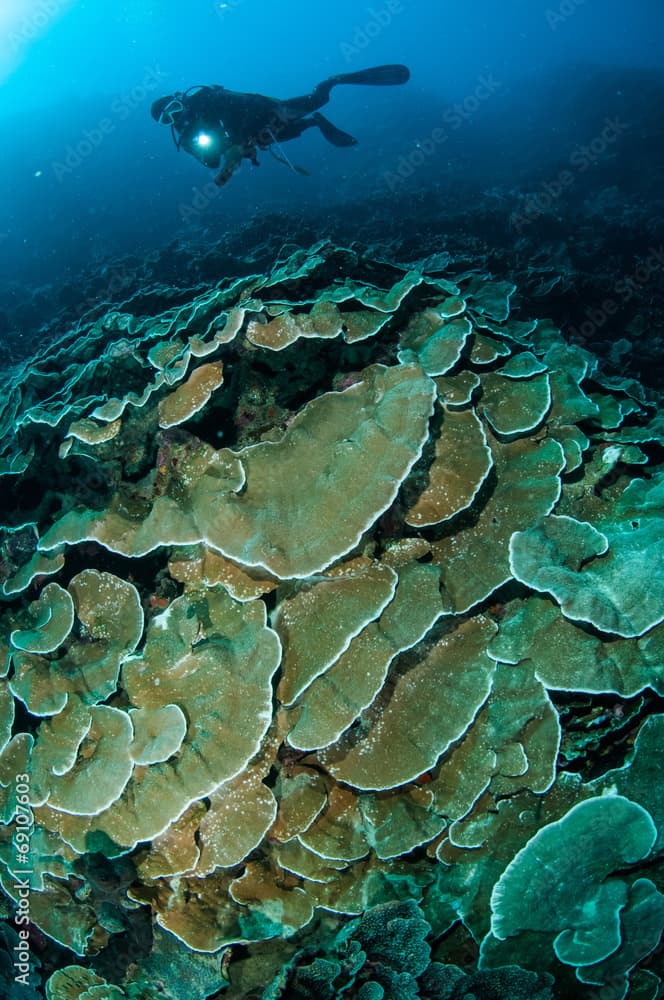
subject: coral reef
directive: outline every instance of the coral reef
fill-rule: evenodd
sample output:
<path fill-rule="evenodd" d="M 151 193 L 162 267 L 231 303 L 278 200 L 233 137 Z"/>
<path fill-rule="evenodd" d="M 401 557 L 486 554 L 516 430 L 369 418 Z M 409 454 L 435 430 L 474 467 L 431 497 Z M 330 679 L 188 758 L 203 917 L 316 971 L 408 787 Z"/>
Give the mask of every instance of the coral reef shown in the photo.
<path fill-rule="evenodd" d="M 270 273 L 223 281 L 155 315 L 113 311 L 75 329 L 12 374 L 0 404 L 2 687 L 0 695 L 0 883 L 9 906 L 23 906 L 15 881 L 29 853 L 30 927 L 79 958 L 51 974 L 45 993 L 50 999 L 230 996 L 487 997 L 652 997 L 664 969 L 655 951 L 664 927 L 662 804 L 655 777 L 662 765 L 664 604 L 662 423 L 655 395 L 630 378 L 607 377 L 592 353 L 566 342 L 552 322 L 513 317 L 514 284 L 474 272 L 448 277 L 375 259 L 361 249 L 321 242 L 276 263 Z M 110 975 L 102 960 L 123 936 L 138 938 L 150 915 L 153 941 Z"/>

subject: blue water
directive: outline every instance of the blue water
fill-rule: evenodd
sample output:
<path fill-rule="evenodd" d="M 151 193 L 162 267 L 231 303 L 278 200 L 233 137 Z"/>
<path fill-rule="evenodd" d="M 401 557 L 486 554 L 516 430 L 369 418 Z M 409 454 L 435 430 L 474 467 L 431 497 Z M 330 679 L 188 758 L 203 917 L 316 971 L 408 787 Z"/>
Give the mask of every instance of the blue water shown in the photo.
<path fill-rule="evenodd" d="M 378 0 L 367 6 L 348 0 L 326 3 L 303 0 L 202 0 L 186 5 L 174 0 L 107 3 L 70 0 L 41 0 L 28 6 L 20 0 L 4 0 L 0 23 L 7 40 L 1 62 L 3 154 L 1 172 L 0 228 L 4 280 L 44 283 L 76 275 L 81 267 L 110 253 L 140 253 L 212 224 L 214 236 L 256 214 L 276 209 L 305 214 L 341 200 L 362 200 L 378 193 L 402 193 L 404 185 L 393 180 L 396 168 L 439 127 L 450 138 L 425 147 L 423 164 L 409 184 L 454 184 L 462 171 L 479 170 L 486 188 L 501 175 L 492 137 L 510 131 L 515 161 L 567 156 L 573 145 L 567 130 L 578 129 L 579 141 L 593 138 L 612 109 L 613 85 L 608 81 L 605 106 L 599 96 L 595 108 L 574 106 L 576 82 L 597 66 L 616 72 L 637 68 L 663 69 L 664 8 L 659 0 L 454 0 Z M 312 174 L 304 179 L 263 153 L 258 171 L 246 162 L 226 190 L 212 191 L 211 173 L 184 153 L 177 154 L 166 131 L 151 120 L 148 107 L 157 96 L 200 83 L 219 83 L 229 88 L 286 97 L 306 93 L 325 76 L 387 62 L 405 62 L 413 72 L 410 84 L 401 88 L 337 88 L 326 110 L 333 122 L 361 140 L 355 149 L 334 149 L 314 130 L 288 145 L 288 157 Z M 474 151 L 470 165 L 450 157 L 451 147 Z M 543 110 L 536 97 L 542 87 L 547 95 Z M 488 128 L 486 141 L 476 142 L 481 128 Z"/>

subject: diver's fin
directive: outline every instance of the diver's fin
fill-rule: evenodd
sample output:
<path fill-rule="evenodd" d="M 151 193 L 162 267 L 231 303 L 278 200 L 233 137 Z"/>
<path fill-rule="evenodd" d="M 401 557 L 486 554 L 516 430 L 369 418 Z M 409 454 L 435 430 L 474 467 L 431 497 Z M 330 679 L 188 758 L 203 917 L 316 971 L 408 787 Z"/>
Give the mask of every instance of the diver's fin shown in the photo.
<path fill-rule="evenodd" d="M 356 145 L 358 140 L 351 135 L 342 131 L 336 127 L 320 113 L 316 112 L 311 116 L 328 142 L 338 147 L 348 147 Z"/>
<path fill-rule="evenodd" d="M 410 71 L 405 65 L 397 64 L 389 64 L 364 70 L 338 75 L 334 78 L 335 84 L 383 85 L 396 85 L 405 84 L 410 78 Z"/>

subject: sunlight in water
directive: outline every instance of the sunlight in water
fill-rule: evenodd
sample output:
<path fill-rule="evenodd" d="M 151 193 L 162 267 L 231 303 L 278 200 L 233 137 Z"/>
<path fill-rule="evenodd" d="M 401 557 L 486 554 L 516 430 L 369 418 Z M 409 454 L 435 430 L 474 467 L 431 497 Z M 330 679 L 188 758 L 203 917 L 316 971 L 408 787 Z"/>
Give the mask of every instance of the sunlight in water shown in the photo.
<path fill-rule="evenodd" d="M 35 4 L 24 0 L 4 0 L 0 9 L 0 36 L 3 40 L 0 50 L 0 83 L 4 83 L 24 58 L 31 44 L 49 30 L 58 19 L 75 4 L 76 0 L 39 0 Z"/>

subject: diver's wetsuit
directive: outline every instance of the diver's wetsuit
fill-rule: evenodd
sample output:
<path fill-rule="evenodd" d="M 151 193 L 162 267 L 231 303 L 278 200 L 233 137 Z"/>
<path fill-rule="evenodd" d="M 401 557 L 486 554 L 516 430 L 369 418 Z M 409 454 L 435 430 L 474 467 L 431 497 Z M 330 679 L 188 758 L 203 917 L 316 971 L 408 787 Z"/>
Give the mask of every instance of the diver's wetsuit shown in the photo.
<path fill-rule="evenodd" d="M 225 183 L 245 156 L 257 165 L 257 149 L 267 149 L 272 143 L 298 138 L 307 128 L 318 126 L 328 140 L 339 146 L 350 146 L 356 144 L 357 140 L 336 128 L 321 115 L 306 117 L 328 102 L 333 81 L 325 81 L 306 97 L 283 101 L 258 94 L 234 92 L 219 86 L 203 87 L 186 99 L 186 120 L 180 133 L 180 146 L 208 167 L 217 168 L 224 156 L 224 165 L 216 180 L 219 185 Z M 201 148 L 196 140 L 202 131 L 209 134 L 213 140 L 208 148 Z"/>
<path fill-rule="evenodd" d="M 328 141 L 337 146 L 347 147 L 358 143 L 354 137 L 338 129 L 317 110 L 328 102 L 332 88 L 339 84 L 360 84 L 383 85 L 406 83 L 410 73 L 405 66 L 384 66 L 367 70 L 335 76 L 320 83 L 310 95 L 284 100 L 275 99 L 258 94 L 235 92 L 216 85 L 200 87 L 182 96 L 183 109 L 174 125 L 178 144 L 207 167 L 216 168 L 223 164 L 215 180 L 218 185 L 225 184 L 245 156 L 257 165 L 257 150 L 269 148 L 273 143 L 298 138 L 307 128 L 318 127 Z"/>

